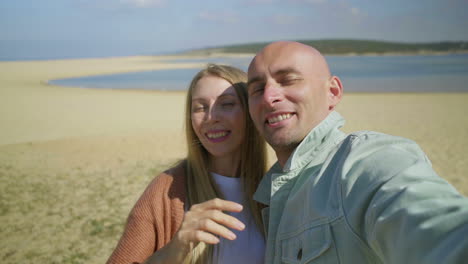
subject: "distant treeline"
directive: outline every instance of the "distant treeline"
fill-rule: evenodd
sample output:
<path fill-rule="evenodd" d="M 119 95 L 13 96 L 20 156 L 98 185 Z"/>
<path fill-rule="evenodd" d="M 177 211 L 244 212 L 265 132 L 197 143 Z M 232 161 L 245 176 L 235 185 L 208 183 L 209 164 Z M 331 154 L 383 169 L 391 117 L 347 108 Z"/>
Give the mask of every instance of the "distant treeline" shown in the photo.
<path fill-rule="evenodd" d="M 367 40 L 335 39 L 331 39 L 327 40 L 299 40 L 297 41 L 314 47 L 324 54 L 375 54 L 398 53 L 407 54 L 436 53 L 447 53 L 468 52 L 468 42 L 448 42 L 416 43 L 405 43 L 381 41 Z M 195 50 L 188 53 L 199 54 L 228 53 L 256 53 L 270 42 L 263 42 L 261 43 L 253 43 L 234 45 L 222 46 Z"/>

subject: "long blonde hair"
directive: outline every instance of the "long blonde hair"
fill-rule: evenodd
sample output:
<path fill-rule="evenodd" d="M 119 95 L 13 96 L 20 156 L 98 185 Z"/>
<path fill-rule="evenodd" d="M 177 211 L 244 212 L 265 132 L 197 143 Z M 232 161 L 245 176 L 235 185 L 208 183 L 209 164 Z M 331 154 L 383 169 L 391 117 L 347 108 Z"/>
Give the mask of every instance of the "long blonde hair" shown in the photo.
<path fill-rule="evenodd" d="M 196 74 L 192 80 L 187 92 L 185 110 L 185 125 L 186 137 L 188 148 L 186 172 L 186 183 L 188 208 L 192 205 L 204 202 L 217 197 L 222 198 L 222 196 L 213 180 L 207 167 L 209 163 L 209 154 L 203 146 L 196 135 L 192 127 L 191 113 L 192 105 L 192 92 L 199 80 L 206 76 L 212 76 L 221 78 L 232 84 L 241 102 L 245 119 L 245 136 L 244 141 L 241 145 L 241 150 L 240 163 L 238 167 L 236 176 L 240 177 L 245 191 L 245 198 L 248 202 L 249 208 L 244 208 L 250 210 L 259 229 L 263 232 L 263 226 L 261 218 L 261 206 L 253 200 L 253 195 L 261 179 L 266 171 L 267 162 L 265 142 L 256 129 L 250 117 L 248 109 L 248 99 L 246 82 L 247 78 L 246 73 L 234 67 L 223 65 L 209 64 L 208 66 Z M 208 263 L 212 261 L 214 247 L 200 242 L 199 246 L 195 247 L 188 258 L 190 263 Z"/>

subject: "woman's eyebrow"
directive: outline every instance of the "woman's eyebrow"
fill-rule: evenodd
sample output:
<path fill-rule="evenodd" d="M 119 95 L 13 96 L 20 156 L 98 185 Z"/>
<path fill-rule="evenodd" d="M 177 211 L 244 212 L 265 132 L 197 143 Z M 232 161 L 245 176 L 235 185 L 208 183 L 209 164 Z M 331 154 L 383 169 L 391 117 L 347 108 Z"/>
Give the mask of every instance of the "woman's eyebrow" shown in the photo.
<path fill-rule="evenodd" d="M 237 99 L 237 94 L 234 92 L 227 92 L 225 93 L 224 93 L 218 96 L 217 99 L 225 97 L 236 97 Z M 198 101 L 202 102 L 206 101 L 206 99 L 202 97 L 195 97 L 190 101 L 194 102 L 198 102 Z"/>
<path fill-rule="evenodd" d="M 218 97 L 218 98 L 229 97 L 236 97 L 238 96 L 234 93 L 224 93 L 219 96 Z"/>

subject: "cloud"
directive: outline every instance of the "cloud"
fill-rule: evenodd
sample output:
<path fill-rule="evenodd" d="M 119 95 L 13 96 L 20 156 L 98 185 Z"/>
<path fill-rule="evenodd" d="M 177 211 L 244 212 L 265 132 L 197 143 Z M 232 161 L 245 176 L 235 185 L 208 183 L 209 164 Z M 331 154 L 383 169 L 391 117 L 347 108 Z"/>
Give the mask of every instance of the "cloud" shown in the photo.
<path fill-rule="evenodd" d="M 280 25 L 290 25 L 294 24 L 298 22 L 298 18 L 297 16 L 289 15 L 275 15 L 270 18 L 270 20 L 274 23 Z"/>
<path fill-rule="evenodd" d="M 248 2 L 251 2 L 259 4 L 270 4 L 274 2 L 274 0 L 252 0 Z"/>
<path fill-rule="evenodd" d="M 121 3 L 129 5 L 137 8 L 154 7 L 160 7 L 166 4 L 166 1 L 164 0 L 120 0 Z"/>
<path fill-rule="evenodd" d="M 158 8 L 166 5 L 168 0 L 117 0 L 119 1 L 113 0 L 73 0 L 75 5 L 81 8 L 103 10 L 111 10 L 109 11 L 124 10 L 130 8 L 138 8 L 136 9 L 145 8 Z"/>
<path fill-rule="evenodd" d="M 289 0 L 289 2 L 303 3 L 310 4 L 323 4 L 328 2 L 328 0 Z"/>
<path fill-rule="evenodd" d="M 318 4 L 325 3 L 328 1 L 326 0 L 305 0 L 303 1 L 307 3 Z"/>
<path fill-rule="evenodd" d="M 354 15 L 359 15 L 360 12 L 358 8 L 353 7 L 353 8 L 350 9 L 351 13 Z"/>
<path fill-rule="evenodd" d="M 355 17 L 357 17 L 364 18 L 368 16 L 367 13 L 356 7 L 352 7 L 349 9 L 351 14 Z"/>
<path fill-rule="evenodd" d="M 205 11 L 200 13 L 199 13 L 198 17 L 203 20 L 211 22 L 214 22 L 228 24 L 234 24 L 238 22 L 239 18 L 237 14 L 232 12 L 224 12 L 220 11 L 216 12 Z"/>

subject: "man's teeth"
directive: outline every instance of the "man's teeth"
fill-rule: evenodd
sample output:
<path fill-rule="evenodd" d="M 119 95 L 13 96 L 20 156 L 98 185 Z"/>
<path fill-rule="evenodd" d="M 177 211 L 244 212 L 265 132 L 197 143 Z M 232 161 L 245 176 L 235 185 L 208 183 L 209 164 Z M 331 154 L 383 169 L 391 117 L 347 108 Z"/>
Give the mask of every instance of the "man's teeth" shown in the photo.
<path fill-rule="evenodd" d="M 268 123 L 271 124 L 279 122 L 283 120 L 291 118 L 292 114 L 287 113 L 289 114 L 284 114 L 273 117 L 268 119 Z"/>
<path fill-rule="evenodd" d="M 214 139 L 226 136 L 227 134 L 227 133 L 225 130 L 224 132 L 210 133 L 207 134 L 208 138 L 213 139 Z"/>

